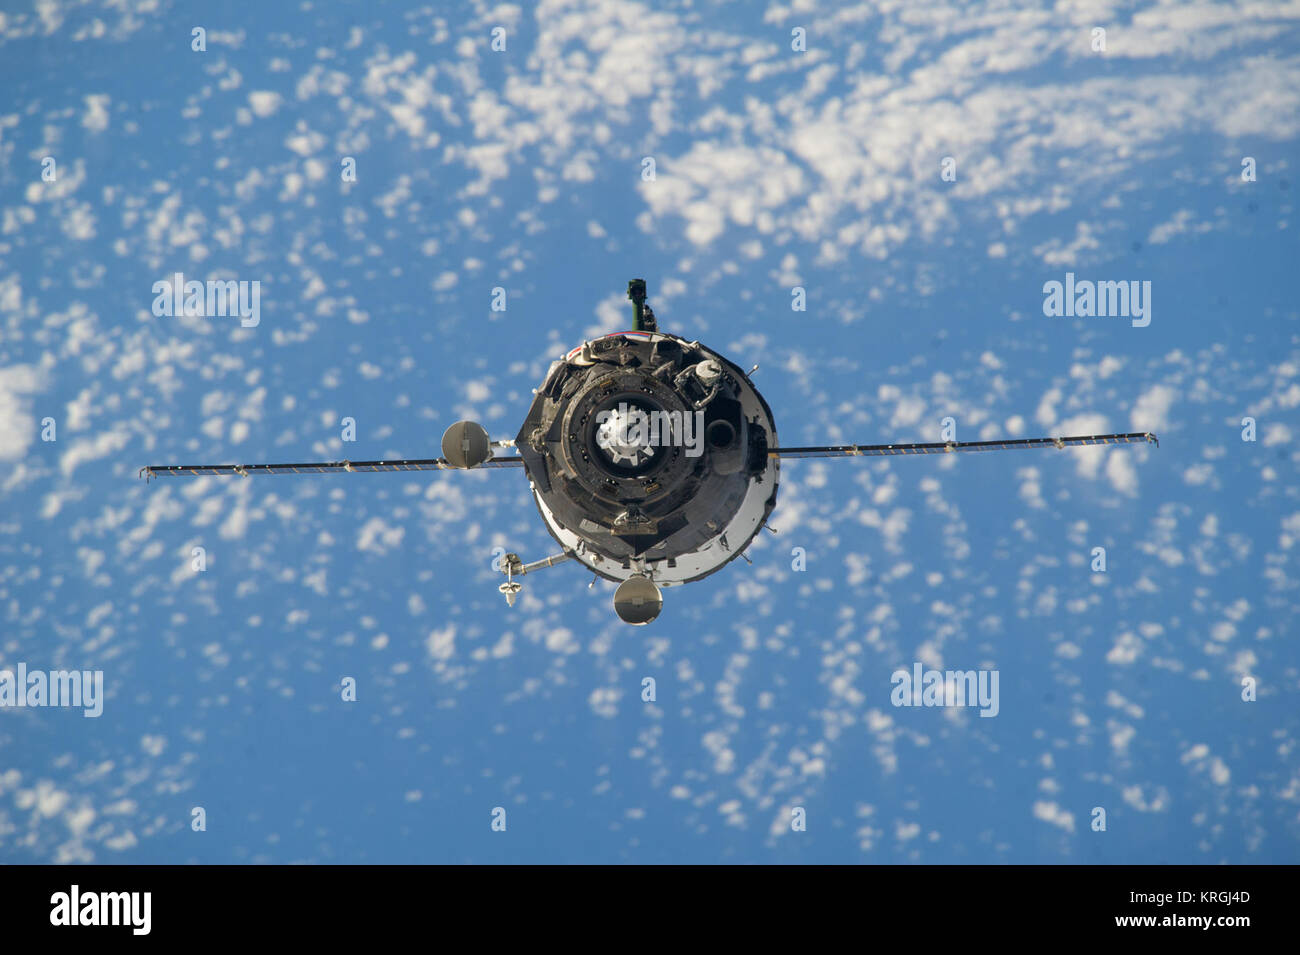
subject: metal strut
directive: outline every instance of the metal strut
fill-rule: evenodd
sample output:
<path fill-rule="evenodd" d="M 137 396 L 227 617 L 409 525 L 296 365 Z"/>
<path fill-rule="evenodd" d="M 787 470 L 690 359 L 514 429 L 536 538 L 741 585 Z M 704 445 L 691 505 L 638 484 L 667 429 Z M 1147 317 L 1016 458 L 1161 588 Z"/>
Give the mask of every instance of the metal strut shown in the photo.
<path fill-rule="evenodd" d="M 518 555 L 512 553 L 505 555 L 505 569 L 508 575 L 521 576 L 562 563 L 572 558 L 572 553 L 567 551 L 556 555 L 524 565 Z"/>
<path fill-rule="evenodd" d="M 633 331 L 657 332 L 657 323 L 653 311 L 645 303 L 647 293 L 645 279 L 634 279 L 629 281 L 628 288 L 628 297 L 633 303 Z"/>
<path fill-rule="evenodd" d="M 516 553 L 506 553 L 501 571 L 506 574 L 508 580 L 497 588 L 505 597 L 509 606 L 513 606 L 523 586 L 515 581 L 513 577 L 520 576 L 556 565 L 572 558 L 572 553 L 568 551 L 525 565 Z"/>

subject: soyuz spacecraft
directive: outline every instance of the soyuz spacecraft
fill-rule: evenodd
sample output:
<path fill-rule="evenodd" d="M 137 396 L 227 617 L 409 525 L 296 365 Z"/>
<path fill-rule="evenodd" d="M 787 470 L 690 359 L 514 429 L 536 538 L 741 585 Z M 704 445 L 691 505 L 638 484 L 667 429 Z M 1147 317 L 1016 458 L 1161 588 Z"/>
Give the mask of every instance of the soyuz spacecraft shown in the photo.
<path fill-rule="evenodd" d="M 483 426 L 471 421 L 456 422 L 443 433 L 441 459 L 232 465 L 167 465 L 142 468 L 142 476 L 410 471 L 522 467 L 544 524 L 561 549 L 560 554 L 527 564 L 511 552 L 500 563 L 507 580 L 498 587 L 512 607 L 522 587 L 517 578 L 564 561 L 577 561 L 598 576 L 618 583 L 613 608 L 624 622 L 639 626 L 655 620 L 662 607 L 662 589 L 701 580 L 741 556 L 766 523 L 776 504 L 781 458 L 886 456 L 1159 442 L 1153 433 L 1137 433 L 992 441 L 782 448 L 771 410 L 747 372 L 709 347 L 659 330 L 641 278 L 629 282 L 628 296 L 633 304 L 633 329 L 586 341 L 552 364 L 513 440 L 492 441 Z"/>

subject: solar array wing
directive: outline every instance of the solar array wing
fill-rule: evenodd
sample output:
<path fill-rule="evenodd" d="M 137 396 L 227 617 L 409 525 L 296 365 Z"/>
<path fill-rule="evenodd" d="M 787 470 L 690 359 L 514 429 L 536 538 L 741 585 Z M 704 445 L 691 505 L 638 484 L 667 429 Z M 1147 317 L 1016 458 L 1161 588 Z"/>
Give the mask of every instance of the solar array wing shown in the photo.
<path fill-rule="evenodd" d="M 1130 433 L 1067 437 L 1051 437 L 965 442 L 948 442 L 880 445 L 848 445 L 815 447 L 769 448 L 769 457 L 794 458 L 885 456 L 1048 448 L 1060 449 L 1078 446 L 1151 443 L 1158 447 L 1158 437 L 1152 433 Z"/>
<path fill-rule="evenodd" d="M 150 466 L 141 469 L 140 474 L 148 480 L 160 476 L 197 476 L 234 474 L 245 476 L 256 474 L 306 474 L 359 472 L 466 470 L 452 465 L 443 458 L 379 461 L 354 461 L 263 464 L 199 465 L 172 465 Z M 520 456 L 493 457 L 471 469 L 523 467 L 523 460 Z"/>

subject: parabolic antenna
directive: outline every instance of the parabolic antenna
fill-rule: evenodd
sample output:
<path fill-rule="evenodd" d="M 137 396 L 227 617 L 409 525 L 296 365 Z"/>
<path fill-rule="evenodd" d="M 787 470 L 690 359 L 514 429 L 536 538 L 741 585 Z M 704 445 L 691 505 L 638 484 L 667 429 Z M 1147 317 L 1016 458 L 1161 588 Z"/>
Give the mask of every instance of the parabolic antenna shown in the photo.
<path fill-rule="evenodd" d="M 464 469 L 476 467 L 488 460 L 492 455 L 490 438 L 485 429 L 474 421 L 458 421 L 447 429 L 442 438 L 442 455 L 452 467 Z"/>
<path fill-rule="evenodd" d="M 617 614 L 624 622 L 634 625 L 645 625 L 657 618 L 661 611 L 663 602 L 660 590 L 652 580 L 643 576 L 632 576 L 620 584 L 615 593 L 614 606 Z"/>

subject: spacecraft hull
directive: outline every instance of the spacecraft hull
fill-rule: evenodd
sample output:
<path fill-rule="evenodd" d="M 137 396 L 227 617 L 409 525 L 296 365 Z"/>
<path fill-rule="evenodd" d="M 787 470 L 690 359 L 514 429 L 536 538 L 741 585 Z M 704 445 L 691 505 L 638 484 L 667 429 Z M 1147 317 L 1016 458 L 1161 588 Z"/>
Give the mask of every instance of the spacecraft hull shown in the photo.
<path fill-rule="evenodd" d="M 644 574 L 661 586 L 673 586 L 707 577 L 741 554 L 764 525 L 776 503 L 780 462 L 767 449 L 778 446 L 772 411 L 745 373 L 725 357 L 701 344 L 659 332 L 623 332 L 584 343 L 552 366 L 516 438 L 538 509 L 550 533 L 569 554 L 598 575 L 615 582 Z"/>

